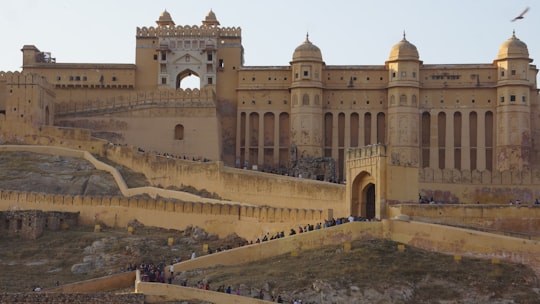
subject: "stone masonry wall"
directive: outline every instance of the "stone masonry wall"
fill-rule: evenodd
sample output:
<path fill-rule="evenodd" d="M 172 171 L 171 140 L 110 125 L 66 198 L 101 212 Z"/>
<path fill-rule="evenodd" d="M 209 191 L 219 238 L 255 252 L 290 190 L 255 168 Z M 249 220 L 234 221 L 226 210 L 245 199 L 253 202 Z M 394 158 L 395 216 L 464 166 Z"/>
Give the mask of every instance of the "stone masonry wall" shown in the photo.
<path fill-rule="evenodd" d="M 144 304 L 145 294 L 137 293 L 118 294 L 110 293 L 77 293 L 73 294 L 59 293 L 32 292 L 30 293 L 0 293 L 0 303 L 16 303 L 20 304 L 51 303 L 90 304 L 103 304 L 107 303 L 124 304 Z"/>

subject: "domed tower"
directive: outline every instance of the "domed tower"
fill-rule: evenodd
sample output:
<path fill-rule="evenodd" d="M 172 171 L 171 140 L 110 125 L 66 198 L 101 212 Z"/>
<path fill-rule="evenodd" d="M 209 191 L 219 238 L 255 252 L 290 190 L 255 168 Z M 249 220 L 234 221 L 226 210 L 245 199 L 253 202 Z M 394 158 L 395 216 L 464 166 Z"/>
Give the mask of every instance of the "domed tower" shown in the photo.
<path fill-rule="evenodd" d="M 494 62 L 498 67 L 497 88 L 496 127 L 495 168 L 499 170 L 515 170 L 528 169 L 530 165 L 530 155 L 532 146 L 531 139 L 530 89 L 531 85 L 529 78 L 529 64 L 532 60 L 529 56 L 527 45 L 516 37 L 514 32 L 512 36 L 500 46 L 497 58 Z"/>
<path fill-rule="evenodd" d="M 419 164 L 419 128 L 418 107 L 419 89 L 420 85 L 419 80 L 419 71 L 421 63 L 419 59 L 419 54 L 416 47 L 407 40 L 404 33 L 403 39 L 392 47 L 389 58 L 385 65 L 389 72 L 388 95 L 388 137 L 387 141 L 388 145 L 388 154 L 391 165 L 417 168 Z"/>
<path fill-rule="evenodd" d="M 220 24 L 220 23 L 217 19 L 216 15 L 215 14 L 211 9 L 207 15 L 206 14 L 205 20 L 202 21 L 202 24 L 206 26 L 219 26 Z"/>
<path fill-rule="evenodd" d="M 308 35 L 306 35 L 306 40 L 299 46 L 295 49 L 292 61 L 290 62 L 292 70 L 292 82 L 290 90 L 291 94 L 291 142 L 296 148 L 296 159 L 294 159 L 295 154 L 293 152 L 293 161 L 305 157 L 323 157 L 322 140 L 322 71 L 324 64 L 320 49 L 315 45 L 310 42 Z"/>
<path fill-rule="evenodd" d="M 159 27 L 174 26 L 175 24 L 169 12 L 166 11 L 168 10 L 164 10 L 160 15 L 158 21 L 157 19 L 156 23 L 158 26 Z"/>

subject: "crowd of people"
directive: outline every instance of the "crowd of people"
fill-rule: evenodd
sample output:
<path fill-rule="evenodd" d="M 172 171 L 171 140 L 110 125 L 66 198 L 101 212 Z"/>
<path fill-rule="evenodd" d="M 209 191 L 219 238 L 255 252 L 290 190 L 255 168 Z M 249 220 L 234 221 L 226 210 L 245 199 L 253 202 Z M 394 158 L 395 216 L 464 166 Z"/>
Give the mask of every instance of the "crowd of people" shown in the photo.
<path fill-rule="evenodd" d="M 367 222 L 376 221 L 376 219 L 371 219 L 360 216 L 356 216 L 350 215 L 349 217 L 345 217 L 333 218 L 329 220 L 325 220 L 324 223 L 320 222 L 313 224 L 307 224 L 302 226 L 298 226 L 297 229 L 291 227 L 288 234 L 289 236 L 326 228 L 351 222 Z M 249 245 L 250 244 L 255 244 L 271 240 L 282 238 L 286 236 L 285 231 L 280 231 L 273 235 L 267 232 L 264 236 L 258 237 L 254 240 L 250 241 Z"/>
<path fill-rule="evenodd" d="M 124 271 L 131 271 L 140 270 L 141 281 L 173 284 L 174 280 L 179 274 L 175 272 L 174 265 L 182 261 L 181 257 L 175 257 L 167 266 L 165 262 L 156 263 L 143 261 L 137 264 L 131 263 L 121 270 Z M 351 222 L 360 221 L 374 221 L 374 220 L 352 215 L 347 217 L 334 218 L 313 224 L 307 224 L 296 228 L 291 228 L 288 236 L 305 233 Z M 179 282 L 179 286 L 189 287 L 207 290 L 212 290 L 210 281 L 206 280 L 200 280 L 194 283 L 189 283 L 187 278 L 182 278 Z M 276 296 L 272 295 L 265 296 L 264 291 L 261 289 L 254 297 L 261 299 L 270 299 L 272 302 L 297 304 L 304 303 L 299 299 L 291 299 L 290 302 L 285 302 L 284 298 L 280 295 Z M 285 231 L 282 231 L 271 236 L 267 232 L 262 238 L 258 238 L 254 241 L 237 244 L 240 246 L 250 245 L 286 237 Z M 252 296 L 251 290 L 248 292 L 241 292 L 239 287 L 234 289 L 230 286 L 220 285 L 214 291 L 230 294 L 243 295 L 247 293 Z M 207 254 L 211 254 L 217 252 L 232 249 L 230 245 L 220 247 L 215 250 L 208 249 Z M 197 254 L 194 250 L 186 259 L 193 259 L 197 258 Z"/>

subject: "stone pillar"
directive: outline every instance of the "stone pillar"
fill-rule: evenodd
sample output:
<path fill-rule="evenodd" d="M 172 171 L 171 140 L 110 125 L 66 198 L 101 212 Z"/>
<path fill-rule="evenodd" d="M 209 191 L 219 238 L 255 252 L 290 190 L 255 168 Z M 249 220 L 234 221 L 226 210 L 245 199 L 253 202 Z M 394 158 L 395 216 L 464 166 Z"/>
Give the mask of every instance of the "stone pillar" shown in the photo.
<path fill-rule="evenodd" d="M 350 148 L 351 144 L 351 138 L 350 125 L 350 119 L 351 113 L 345 113 L 344 133 L 344 151 L 346 154 L 346 151 Z"/>
<path fill-rule="evenodd" d="M 477 168 L 480 172 L 486 169 L 486 148 L 485 137 L 486 133 L 485 128 L 485 111 L 478 111 L 477 114 Z"/>
<path fill-rule="evenodd" d="M 372 112 L 371 115 L 371 144 L 378 144 L 377 133 L 377 113 Z"/>
<path fill-rule="evenodd" d="M 249 132 L 250 128 L 250 115 L 251 113 L 246 112 L 245 127 L 245 141 L 244 160 L 245 160 L 244 164 L 241 164 L 242 169 L 243 168 L 246 161 L 247 161 L 249 167 L 250 163 L 250 136 Z"/>
<path fill-rule="evenodd" d="M 241 124 L 242 118 L 241 120 L 242 114 L 240 113 L 241 114 L 237 116 L 237 120 L 236 137 L 236 153 L 235 153 L 237 161 L 240 161 L 241 157 Z M 237 164 L 241 167 L 243 167 L 243 164 L 239 164 L 241 163 Z"/>
<path fill-rule="evenodd" d="M 339 127 L 338 123 L 339 119 L 339 113 L 334 113 L 332 117 L 332 138 L 333 136 L 332 145 L 332 157 L 336 160 L 338 160 L 339 154 L 338 150 L 339 144 L 339 137 L 338 131 L 339 133 Z"/>
<path fill-rule="evenodd" d="M 462 112 L 462 124 L 461 135 L 462 139 L 461 144 L 461 162 L 462 170 L 471 170 L 470 153 L 471 144 L 470 141 L 470 120 L 469 122 L 470 116 L 469 111 L 465 112 Z"/>
<path fill-rule="evenodd" d="M 364 118 L 365 113 L 364 112 L 360 112 L 359 115 L 359 119 L 358 126 L 359 124 L 358 137 L 358 147 L 362 147 L 365 146 L 364 126 Z"/>
<path fill-rule="evenodd" d="M 273 154 L 273 161 L 275 165 L 279 165 L 279 154 L 280 140 L 280 136 L 279 132 L 280 126 L 279 112 L 273 112 L 274 116 L 274 133 Z"/>
<path fill-rule="evenodd" d="M 446 127 L 445 150 L 445 168 L 452 169 L 454 168 L 454 128 L 453 124 L 454 122 L 454 118 L 453 113 L 447 111 L 446 116 Z"/>
<path fill-rule="evenodd" d="M 440 168 L 439 167 L 439 158 L 438 135 L 438 115 L 430 115 L 430 167 L 436 169 Z"/>
<path fill-rule="evenodd" d="M 260 166 L 265 163 L 264 162 L 264 114 L 266 113 L 262 112 L 264 113 L 259 113 L 259 119 L 258 138 L 257 148 L 258 147 L 257 165 Z"/>

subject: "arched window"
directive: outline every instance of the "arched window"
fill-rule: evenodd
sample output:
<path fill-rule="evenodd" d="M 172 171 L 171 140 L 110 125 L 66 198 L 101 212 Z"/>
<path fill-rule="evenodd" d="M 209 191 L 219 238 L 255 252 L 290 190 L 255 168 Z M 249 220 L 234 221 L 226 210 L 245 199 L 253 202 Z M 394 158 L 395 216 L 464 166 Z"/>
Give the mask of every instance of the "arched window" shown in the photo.
<path fill-rule="evenodd" d="M 179 124 L 175 126 L 174 135 L 174 139 L 177 140 L 183 140 L 184 138 L 184 129 L 183 125 Z"/>
<path fill-rule="evenodd" d="M 407 99 L 406 95 L 401 95 L 400 98 L 400 103 L 398 104 L 402 105 L 406 105 L 407 103 Z"/>
<path fill-rule="evenodd" d="M 309 105 L 309 96 L 306 94 L 304 94 L 302 100 L 302 104 L 305 105 Z"/>

